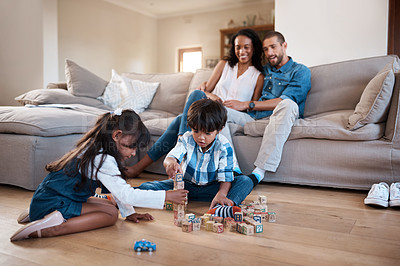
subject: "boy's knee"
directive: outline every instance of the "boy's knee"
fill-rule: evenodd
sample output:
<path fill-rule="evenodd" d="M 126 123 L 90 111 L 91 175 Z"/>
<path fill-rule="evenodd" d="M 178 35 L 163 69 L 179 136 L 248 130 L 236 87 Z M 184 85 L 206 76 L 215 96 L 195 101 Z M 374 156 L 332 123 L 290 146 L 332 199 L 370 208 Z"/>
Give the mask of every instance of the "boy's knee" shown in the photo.
<path fill-rule="evenodd" d="M 242 175 L 237 177 L 237 181 L 241 187 L 246 188 L 244 187 L 248 188 L 252 188 L 250 190 L 255 186 L 254 183 L 254 182 L 249 176 L 245 175 Z"/>

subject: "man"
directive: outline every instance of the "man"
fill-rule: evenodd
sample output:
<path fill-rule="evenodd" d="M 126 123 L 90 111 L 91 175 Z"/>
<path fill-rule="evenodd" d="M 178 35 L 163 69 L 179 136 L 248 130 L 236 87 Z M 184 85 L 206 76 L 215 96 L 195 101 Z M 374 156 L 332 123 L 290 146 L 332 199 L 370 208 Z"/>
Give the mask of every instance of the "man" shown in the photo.
<path fill-rule="evenodd" d="M 311 72 L 306 66 L 296 63 L 286 54 L 287 44 L 284 37 L 280 32 L 272 31 L 266 34 L 263 41 L 263 48 L 264 56 L 267 62 L 263 69 L 263 73 L 265 76 L 262 94 L 258 101 L 254 101 L 244 102 L 241 107 L 243 111 L 247 109 L 247 113 L 241 112 L 228 108 L 228 112 L 233 112 L 227 116 L 233 119 L 227 122 L 231 122 L 243 125 L 248 122 L 264 118 L 269 118 L 269 123 L 266 127 L 263 136 L 263 140 L 255 164 L 256 167 L 249 176 L 253 181 L 255 187 L 263 178 L 266 171 L 275 172 L 280 163 L 283 147 L 291 131 L 293 125 L 297 118 L 303 117 L 305 102 L 307 94 L 311 87 Z M 228 107 L 238 102 L 233 101 L 226 101 L 224 104 Z"/>

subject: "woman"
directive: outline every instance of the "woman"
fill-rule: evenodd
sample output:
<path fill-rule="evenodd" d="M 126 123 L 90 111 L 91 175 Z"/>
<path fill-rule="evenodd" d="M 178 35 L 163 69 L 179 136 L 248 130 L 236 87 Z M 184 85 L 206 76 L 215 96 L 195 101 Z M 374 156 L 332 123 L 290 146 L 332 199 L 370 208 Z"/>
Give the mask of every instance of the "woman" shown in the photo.
<path fill-rule="evenodd" d="M 178 137 L 190 130 L 187 126 L 187 112 L 191 104 L 199 99 L 206 98 L 222 102 L 227 108 L 231 108 L 239 111 L 244 110 L 244 104 L 251 100 L 256 101 L 260 98 L 264 80 L 264 76 L 261 74 L 262 68 L 261 57 L 262 59 L 262 44 L 256 32 L 250 29 L 243 29 L 236 33 L 231 40 L 231 48 L 228 55 L 216 65 L 209 80 L 205 82 L 190 95 L 184 109 L 183 113 L 173 120 L 166 131 L 157 141 L 140 161 L 136 164 L 127 168 L 126 175 L 129 177 L 136 177 L 148 166 L 169 152 L 175 145 Z M 220 132 L 232 143 L 228 125 Z"/>

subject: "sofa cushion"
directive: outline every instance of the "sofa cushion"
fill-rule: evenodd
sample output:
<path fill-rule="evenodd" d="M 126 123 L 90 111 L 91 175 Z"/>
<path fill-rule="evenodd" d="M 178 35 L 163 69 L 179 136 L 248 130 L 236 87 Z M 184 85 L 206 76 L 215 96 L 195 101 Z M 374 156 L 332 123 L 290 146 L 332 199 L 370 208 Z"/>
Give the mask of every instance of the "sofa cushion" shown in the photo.
<path fill-rule="evenodd" d="M 72 94 L 76 96 L 80 96 L 87 97 L 96 98 L 102 95 L 108 83 L 108 82 L 70 60 L 66 59 L 65 68 L 65 75 L 67 83 L 68 91 Z"/>
<path fill-rule="evenodd" d="M 46 104 L 80 104 L 90 106 L 107 110 L 111 109 L 105 105 L 99 100 L 88 97 L 78 97 L 73 95 L 68 91 L 64 89 L 59 89 L 55 88 L 53 89 L 40 89 L 32 90 L 28 92 L 16 97 L 15 100 L 24 105 L 27 104 L 39 105 Z"/>
<path fill-rule="evenodd" d="M 48 137 L 75 134 L 82 134 L 87 132 L 95 123 L 99 115 L 104 113 L 105 110 L 100 109 L 77 104 L 72 104 L 61 108 L 56 108 L 55 105 L 49 105 L 34 107 L 23 106 L 25 107 L 1 106 L 0 109 L 0 132 L 5 133 L 10 133 Z"/>
<path fill-rule="evenodd" d="M 349 130 L 355 130 L 369 123 L 379 123 L 386 120 L 395 80 L 394 77 L 394 68 L 397 69 L 396 63 L 394 62 L 387 65 L 369 82 L 361 96 L 359 103 L 357 104 L 353 114 L 349 117 L 348 126 L 347 126 Z"/>
<path fill-rule="evenodd" d="M 208 81 L 213 71 L 212 69 L 200 69 L 196 70 L 195 74 L 194 74 L 189 86 L 189 91 L 188 95 L 201 85 L 204 81 Z"/>
<path fill-rule="evenodd" d="M 148 82 L 159 82 L 160 85 L 148 109 L 160 110 L 172 113 L 176 115 L 182 113 L 187 95 L 189 87 L 190 82 L 193 76 L 193 73 L 187 73 L 183 72 L 167 74 L 144 74 L 134 73 L 122 73 L 121 75 L 129 78 L 135 80 L 140 80 Z"/>
<path fill-rule="evenodd" d="M 375 124 L 369 124 L 357 130 L 353 131 L 346 130 L 348 118 L 353 112 L 353 110 L 345 110 L 343 111 L 335 111 L 296 120 L 288 139 L 312 138 L 315 139 L 346 140 L 374 140 L 379 139 L 383 136 L 385 129 L 385 123 Z M 270 119 L 267 118 L 248 123 L 244 127 L 244 134 L 251 136 L 258 137 L 263 136 L 264 130 Z"/>
<path fill-rule="evenodd" d="M 167 118 L 162 118 L 152 119 L 144 121 L 145 126 L 147 127 L 149 131 L 152 136 L 160 136 L 167 130 L 168 126 L 175 118 L 176 117 L 165 117 Z"/>
<path fill-rule="evenodd" d="M 132 80 L 126 77 L 120 76 L 113 68 L 112 73 L 112 77 L 105 90 L 103 95 L 98 98 L 98 99 L 111 108 L 114 109 L 120 108 L 125 109 L 132 109 L 138 114 L 144 111 L 148 106 L 152 100 L 159 86 L 160 82 L 146 82 L 138 80 Z"/>
<path fill-rule="evenodd" d="M 361 59 L 347 61 L 311 67 L 311 88 L 307 96 L 305 106 L 304 117 L 308 117 L 314 115 L 332 111 L 343 110 L 354 110 L 365 88 L 372 78 L 386 65 L 394 60 L 398 61 L 398 56 L 384 56 Z"/>

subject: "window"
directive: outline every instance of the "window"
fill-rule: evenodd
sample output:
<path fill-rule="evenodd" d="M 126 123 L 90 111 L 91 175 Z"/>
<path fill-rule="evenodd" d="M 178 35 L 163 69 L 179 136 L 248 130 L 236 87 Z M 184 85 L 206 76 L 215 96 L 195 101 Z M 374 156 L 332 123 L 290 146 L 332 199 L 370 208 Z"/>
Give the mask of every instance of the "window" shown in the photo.
<path fill-rule="evenodd" d="M 179 49 L 178 52 L 179 56 L 178 67 L 178 71 L 181 72 L 195 72 L 197 69 L 202 68 L 202 51 L 201 47 L 194 47 L 192 48 L 187 48 Z"/>

